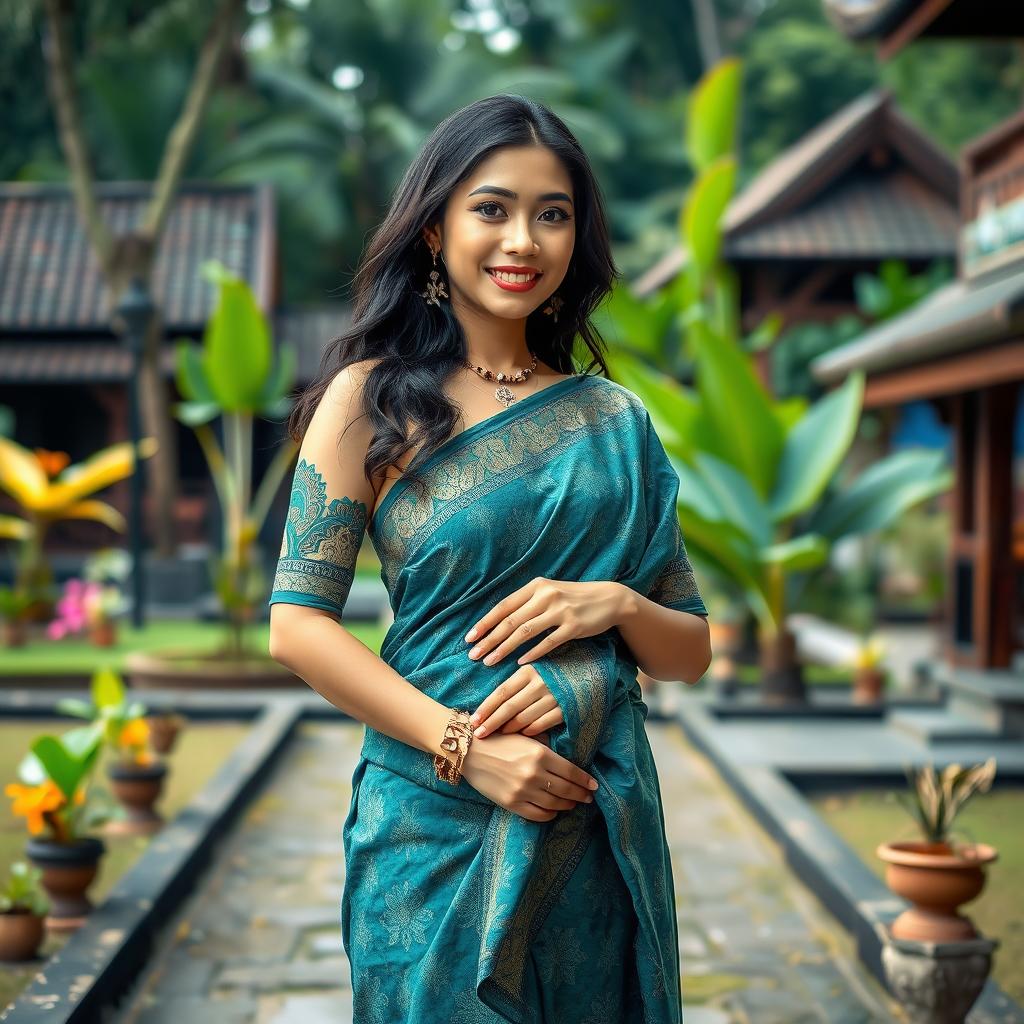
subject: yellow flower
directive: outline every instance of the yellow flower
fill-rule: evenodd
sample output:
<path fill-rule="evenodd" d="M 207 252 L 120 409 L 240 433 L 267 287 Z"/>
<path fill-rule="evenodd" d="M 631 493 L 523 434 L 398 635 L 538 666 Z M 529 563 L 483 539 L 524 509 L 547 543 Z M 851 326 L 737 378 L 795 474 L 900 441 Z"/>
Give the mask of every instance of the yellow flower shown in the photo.
<path fill-rule="evenodd" d="M 12 810 L 15 815 L 26 817 L 28 828 L 31 834 L 36 835 L 42 832 L 46 826 L 44 818 L 45 813 L 59 810 L 66 802 L 63 794 L 52 780 L 47 780 L 36 786 L 28 786 L 12 783 L 5 786 L 5 793 L 14 800 Z"/>
<path fill-rule="evenodd" d="M 125 724 L 120 733 L 118 745 L 122 747 L 141 747 L 148 741 L 150 729 L 148 723 L 142 718 L 136 718 Z"/>

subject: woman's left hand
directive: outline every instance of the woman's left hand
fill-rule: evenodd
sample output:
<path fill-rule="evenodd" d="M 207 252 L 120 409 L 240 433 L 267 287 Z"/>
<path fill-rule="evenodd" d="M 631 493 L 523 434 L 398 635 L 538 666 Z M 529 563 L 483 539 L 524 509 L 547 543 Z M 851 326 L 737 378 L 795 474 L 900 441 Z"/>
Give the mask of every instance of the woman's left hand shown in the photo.
<path fill-rule="evenodd" d="M 468 654 L 475 660 L 481 658 L 486 665 L 493 665 L 530 638 L 552 627 L 557 627 L 516 661 L 523 666 L 538 657 L 548 654 L 563 643 L 571 639 L 597 635 L 616 625 L 620 617 L 622 585 L 611 581 L 569 582 L 538 577 L 502 600 L 477 622 L 466 637 L 467 642 L 478 641 Z"/>
<path fill-rule="evenodd" d="M 481 704 L 472 717 L 475 735 L 479 737 L 499 731 L 504 733 L 521 732 L 528 736 L 536 736 L 564 721 L 560 707 L 535 667 L 531 665 L 524 665 L 491 692 Z"/>

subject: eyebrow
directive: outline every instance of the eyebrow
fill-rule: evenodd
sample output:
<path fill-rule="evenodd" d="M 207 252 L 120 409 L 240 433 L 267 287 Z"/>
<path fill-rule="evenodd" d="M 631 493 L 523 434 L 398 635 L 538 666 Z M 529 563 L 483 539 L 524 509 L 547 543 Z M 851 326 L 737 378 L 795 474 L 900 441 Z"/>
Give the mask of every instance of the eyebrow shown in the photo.
<path fill-rule="evenodd" d="M 518 199 L 518 194 L 511 190 L 493 185 L 482 185 L 468 194 L 468 198 L 480 193 L 488 193 L 500 195 L 514 200 Z M 551 192 L 537 196 L 538 201 L 545 201 L 560 200 L 565 201 L 572 205 L 572 199 L 565 192 Z"/>

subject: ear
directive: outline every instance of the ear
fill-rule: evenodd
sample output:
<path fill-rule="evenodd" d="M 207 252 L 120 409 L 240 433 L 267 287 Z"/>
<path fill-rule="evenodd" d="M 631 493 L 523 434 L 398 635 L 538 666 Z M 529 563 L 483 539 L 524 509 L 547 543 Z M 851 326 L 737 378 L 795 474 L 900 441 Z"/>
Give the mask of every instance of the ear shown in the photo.
<path fill-rule="evenodd" d="M 422 236 L 425 243 L 431 251 L 438 251 L 441 247 L 441 240 L 439 228 L 436 225 L 423 228 Z"/>

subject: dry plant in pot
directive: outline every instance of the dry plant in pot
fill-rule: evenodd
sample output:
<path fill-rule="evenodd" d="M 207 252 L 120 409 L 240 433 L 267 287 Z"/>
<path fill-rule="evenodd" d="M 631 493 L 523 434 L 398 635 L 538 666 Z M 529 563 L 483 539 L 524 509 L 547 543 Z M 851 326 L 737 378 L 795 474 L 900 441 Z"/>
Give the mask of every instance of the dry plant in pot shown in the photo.
<path fill-rule="evenodd" d="M 156 754 L 165 755 L 170 754 L 176 745 L 179 734 L 187 723 L 187 719 L 183 715 L 172 712 L 153 712 L 146 719 L 149 729 L 149 746 Z"/>
<path fill-rule="evenodd" d="M 149 751 L 150 728 L 145 718 L 147 708 L 140 702 L 128 702 L 124 685 L 120 677 L 110 669 L 104 667 L 94 675 L 91 687 L 92 702 L 69 699 L 58 701 L 57 708 L 65 713 L 89 719 L 98 727 L 104 744 L 114 755 L 105 768 L 112 790 L 124 812 L 108 821 L 105 832 L 112 835 L 150 835 L 162 828 L 164 819 L 153 808 L 162 791 L 168 766 Z"/>
<path fill-rule="evenodd" d="M 61 736 L 41 735 L 33 741 L 30 751 L 18 766 L 19 783 L 9 783 L 4 790 L 13 801 L 12 812 L 25 818 L 30 836 L 26 849 L 27 857 L 42 870 L 42 885 L 50 899 L 51 907 L 46 922 L 47 928 L 57 931 L 73 931 L 83 923 L 92 906 L 85 892 L 98 874 L 99 861 L 105 850 L 102 840 L 90 833 L 108 818 L 111 810 L 109 800 L 93 790 L 90 783 L 102 744 L 102 737 L 95 725 L 69 730 Z"/>
<path fill-rule="evenodd" d="M 41 887 L 42 871 L 20 860 L 12 865 L 6 882 L 0 890 L 0 960 L 8 962 L 20 962 L 35 958 L 44 936 L 44 918 L 49 909 L 49 902 Z"/>
<path fill-rule="evenodd" d="M 907 773 L 911 791 L 909 798 L 901 793 L 901 800 L 916 820 L 922 840 L 884 843 L 875 852 L 887 864 L 886 881 L 891 890 L 912 904 L 891 925 L 893 938 L 930 942 L 952 942 L 968 940 L 977 936 L 973 923 L 957 911 L 960 906 L 976 898 L 985 885 L 985 866 L 997 859 L 997 850 L 983 843 L 953 841 L 951 827 L 958 813 L 974 795 L 990 790 L 996 771 L 995 758 L 964 769 L 960 764 L 949 765 L 940 772 L 930 765 Z"/>

